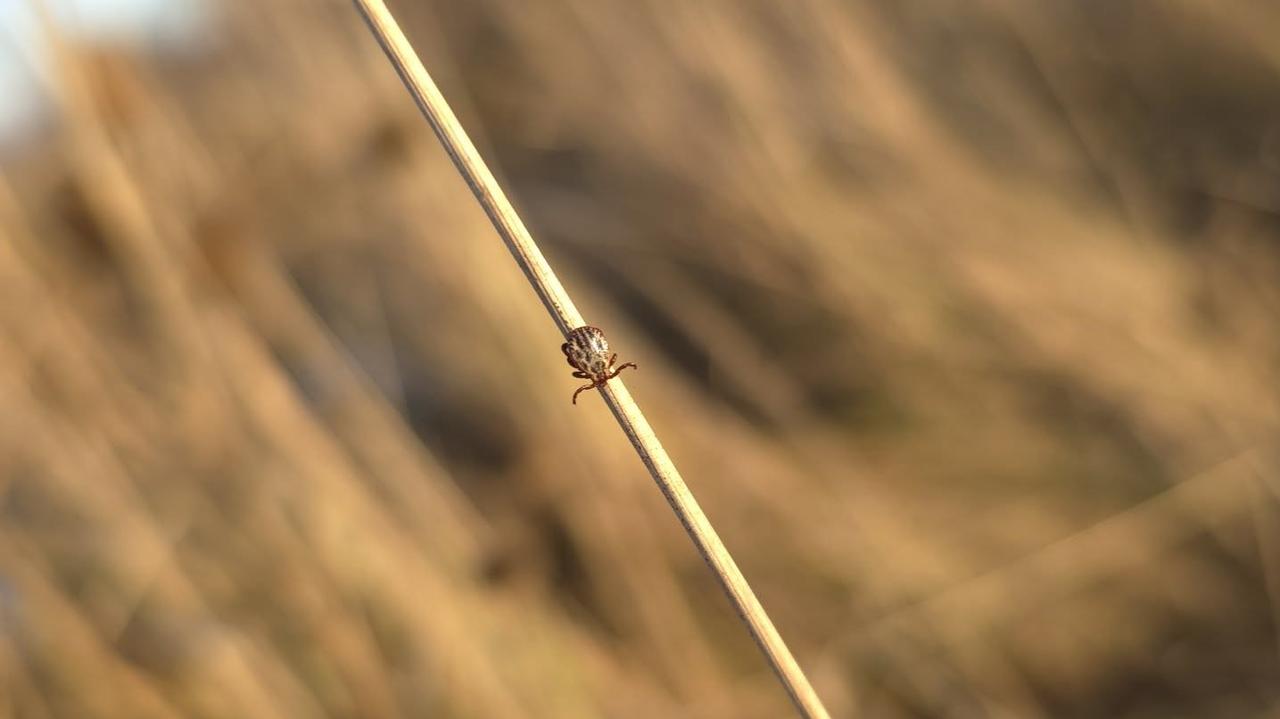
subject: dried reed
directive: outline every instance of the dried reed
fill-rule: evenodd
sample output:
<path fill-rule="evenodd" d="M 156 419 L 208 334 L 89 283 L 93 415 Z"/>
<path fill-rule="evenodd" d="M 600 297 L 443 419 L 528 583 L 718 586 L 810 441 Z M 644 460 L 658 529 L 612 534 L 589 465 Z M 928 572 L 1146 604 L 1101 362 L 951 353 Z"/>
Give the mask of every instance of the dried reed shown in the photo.
<path fill-rule="evenodd" d="M 586 324 L 577 309 L 396 22 L 382 0 L 355 0 L 355 3 L 412 96 L 562 333 Z M 601 395 L 724 590 L 801 714 L 809 718 L 827 718 L 827 711 L 742 574 L 621 380 L 615 379 L 600 387 Z"/>

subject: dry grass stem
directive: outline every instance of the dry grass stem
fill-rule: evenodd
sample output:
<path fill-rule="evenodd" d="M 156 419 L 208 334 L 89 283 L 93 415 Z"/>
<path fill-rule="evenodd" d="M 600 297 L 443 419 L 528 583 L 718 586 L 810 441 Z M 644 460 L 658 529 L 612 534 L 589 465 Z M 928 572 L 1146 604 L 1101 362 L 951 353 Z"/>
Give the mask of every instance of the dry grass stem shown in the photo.
<path fill-rule="evenodd" d="M 354 0 L 371 29 L 436 134 L 563 334 L 585 323 L 553 271 L 384 3 L 379 0 Z M 729 553 L 685 483 L 644 416 L 621 381 L 615 378 L 601 388 L 602 396 L 676 514 L 720 583 L 801 714 L 811 718 L 828 717 L 827 711 Z"/>

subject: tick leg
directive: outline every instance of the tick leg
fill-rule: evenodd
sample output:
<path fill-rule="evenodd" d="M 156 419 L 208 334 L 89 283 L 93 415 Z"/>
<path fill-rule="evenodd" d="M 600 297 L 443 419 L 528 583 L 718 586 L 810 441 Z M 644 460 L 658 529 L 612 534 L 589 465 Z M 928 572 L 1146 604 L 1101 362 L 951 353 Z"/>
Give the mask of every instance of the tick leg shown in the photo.
<path fill-rule="evenodd" d="M 611 379 L 617 376 L 622 370 L 627 368 L 638 369 L 637 365 L 632 362 L 627 362 L 613 370 L 611 374 L 608 375 L 607 379 Z"/>
<path fill-rule="evenodd" d="M 576 378 L 591 379 L 590 375 L 587 374 L 581 371 L 576 371 L 572 373 L 572 376 Z"/>
<path fill-rule="evenodd" d="M 593 381 L 577 389 L 574 394 L 572 398 L 572 403 L 576 406 L 576 398 L 581 392 L 597 387 L 599 384 Z"/>

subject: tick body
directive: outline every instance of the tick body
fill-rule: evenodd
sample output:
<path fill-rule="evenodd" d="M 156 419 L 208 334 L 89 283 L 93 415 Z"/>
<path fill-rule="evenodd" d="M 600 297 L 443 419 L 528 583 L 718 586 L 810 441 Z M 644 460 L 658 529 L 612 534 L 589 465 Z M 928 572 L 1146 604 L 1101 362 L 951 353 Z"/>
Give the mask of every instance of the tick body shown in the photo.
<path fill-rule="evenodd" d="M 567 341 L 562 346 L 562 351 L 565 355 L 569 365 L 574 368 L 573 377 L 590 380 L 589 383 L 577 389 L 571 401 L 576 405 L 576 398 L 581 392 L 604 385 L 609 380 L 615 377 L 625 368 L 637 368 L 634 363 L 628 362 L 615 367 L 617 353 L 611 353 L 608 343 L 602 330 L 592 326 L 583 326 L 571 330 Z"/>

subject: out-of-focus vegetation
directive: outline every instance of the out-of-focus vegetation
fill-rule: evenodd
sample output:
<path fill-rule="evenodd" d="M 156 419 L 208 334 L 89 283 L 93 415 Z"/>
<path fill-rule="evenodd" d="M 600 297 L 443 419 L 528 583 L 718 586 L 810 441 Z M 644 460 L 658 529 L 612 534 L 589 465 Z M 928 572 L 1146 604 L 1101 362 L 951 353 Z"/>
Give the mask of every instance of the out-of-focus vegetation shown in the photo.
<path fill-rule="evenodd" d="M 392 6 L 585 312 L 641 370 L 625 377 L 834 714 L 869 717 L 1264 717 L 1280 704 L 1280 7 L 1260 2 L 722 2 L 478 0 Z M 203 55 L 165 58 L 61 38 L 56 124 L 7 158 L 0 187 L 0 717 L 785 717 L 788 704 L 623 437 L 594 398 L 575 408 L 555 329 L 348 4 L 242 0 L 215 6 Z"/>

